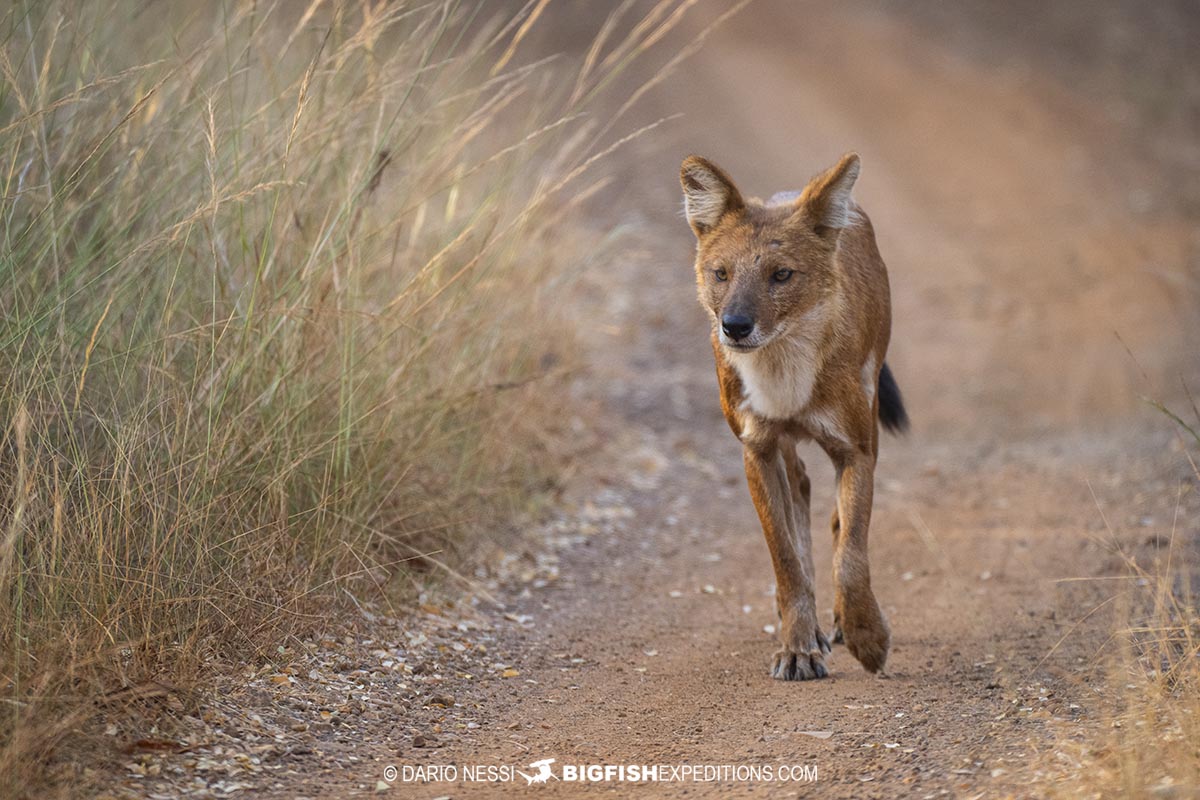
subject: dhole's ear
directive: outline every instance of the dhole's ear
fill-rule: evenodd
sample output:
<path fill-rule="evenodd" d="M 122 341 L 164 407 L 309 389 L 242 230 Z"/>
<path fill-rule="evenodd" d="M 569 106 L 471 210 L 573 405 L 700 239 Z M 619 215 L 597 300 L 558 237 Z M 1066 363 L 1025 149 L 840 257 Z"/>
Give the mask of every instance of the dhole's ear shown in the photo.
<path fill-rule="evenodd" d="M 744 201 L 728 175 L 718 167 L 705 159 L 693 155 L 683 160 L 680 176 L 684 197 L 686 218 L 698 238 L 711 231 L 725 214 L 739 210 L 744 207 Z"/>
<path fill-rule="evenodd" d="M 798 213 L 802 214 L 820 235 L 835 235 L 850 224 L 853 204 L 851 198 L 852 188 L 860 173 L 860 157 L 855 153 L 848 153 L 833 167 L 810 181 L 796 202 Z"/>

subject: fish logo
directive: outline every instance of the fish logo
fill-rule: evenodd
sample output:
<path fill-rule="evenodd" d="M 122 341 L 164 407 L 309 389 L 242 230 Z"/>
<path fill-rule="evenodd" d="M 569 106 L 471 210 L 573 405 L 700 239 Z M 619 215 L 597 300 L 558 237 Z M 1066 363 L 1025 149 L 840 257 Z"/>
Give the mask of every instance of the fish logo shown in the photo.
<path fill-rule="evenodd" d="M 557 779 L 549 766 L 555 762 L 555 758 L 549 758 L 536 761 L 528 765 L 532 769 L 539 770 L 533 774 L 528 774 L 519 770 L 515 770 L 517 774 L 521 775 L 527 781 L 527 785 L 548 783 L 551 778 Z"/>

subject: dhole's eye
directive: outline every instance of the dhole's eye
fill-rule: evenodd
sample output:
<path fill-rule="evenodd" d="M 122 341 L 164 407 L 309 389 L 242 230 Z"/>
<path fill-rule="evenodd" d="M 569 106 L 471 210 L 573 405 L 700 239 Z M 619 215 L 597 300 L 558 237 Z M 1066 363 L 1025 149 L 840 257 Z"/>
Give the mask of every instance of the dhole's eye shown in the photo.
<path fill-rule="evenodd" d="M 714 276 L 718 282 L 725 282 L 728 278 L 728 274 L 725 268 L 721 268 L 714 271 Z"/>
<path fill-rule="evenodd" d="M 772 278 L 775 282 L 780 283 L 785 282 L 791 278 L 794 273 L 794 270 L 788 269 L 780 269 L 773 273 Z"/>

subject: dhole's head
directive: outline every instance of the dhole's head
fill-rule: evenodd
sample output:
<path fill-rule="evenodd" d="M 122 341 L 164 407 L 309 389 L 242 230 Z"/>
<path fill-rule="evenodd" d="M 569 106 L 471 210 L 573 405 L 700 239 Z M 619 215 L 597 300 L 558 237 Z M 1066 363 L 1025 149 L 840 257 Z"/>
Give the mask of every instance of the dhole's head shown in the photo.
<path fill-rule="evenodd" d="M 682 163 L 681 178 L 687 219 L 697 238 L 696 270 L 701 302 L 711 313 L 720 344 L 731 351 L 747 352 L 769 344 L 829 297 L 836 287 L 833 258 L 840 233 L 851 221 L 854 210 L 850 192 L 861 168 L 859 157 L 854 153 L 845 155 L 836 166 L 809 182 L 802 192 L 783 196 L 782 201 L 763 204 L 753 199 L 744 199 L 728 175 L 716 165 L 698 156 L 690 156 Z"/>

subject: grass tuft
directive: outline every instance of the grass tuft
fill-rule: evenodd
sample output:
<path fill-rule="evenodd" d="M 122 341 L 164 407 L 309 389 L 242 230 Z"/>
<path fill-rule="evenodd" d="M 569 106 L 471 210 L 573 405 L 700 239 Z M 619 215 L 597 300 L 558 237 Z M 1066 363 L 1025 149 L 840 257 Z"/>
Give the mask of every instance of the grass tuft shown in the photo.
<path fill-rule="evenodd" d="M 1105 732 L 1084 747 L 1086 769 L 1070 796 L 1121 797 L 1194 797 L 1200 790 L 1200 601 L 1194 569 L 1196 541 L 1187 512 L 1196 506 L 1194 493 L 1200 488 L 1200 469 L 1190 447 L 1200 442 L 1200 411 L 1190 402 L 1197 421 L 1190 423 L 1158 401 L 1148 402 L 1180 429 L 1179 441 L 1192 475 L 1179 484 L 1170 535 L 1165 547 L 1151 554 L 1139 554 L 1121 547 L 1111 529 L 1113 551 L 1125 566 L 1124 588 L 1113 597 L 1115 629 L 1106 644 L 1101 664 L 1106 672 L 1095 691 L 1105 700 Z"/>
<path fill-rule="evenodd" d="M 584 67 L 564 79 L 561 59 L 523 60 L 522 43 L 547 3 L 492 17 L 498 5 L 441 0 L 425 3 L 77 2 L 28 0 L 0 12 L 0 585 L 0 795 L 29 792 L 61 739 L 106 706 L 147 686 L 190 681 L 216 656 L 253 657 L 286 633 L 317 624 L 322 605 L 346 583 L 386 592 L 414 557 L 457 546 L 467 530 L 516 503 L 542 455 L 538 415 L 554 412 L 550 383 L 570 355 L 569 328 L 558 303 L 587 252 L 561 225 L 584 196 L 603 132 L 586 113 L 615 74 L 662 37 L 662 19 L 598 44 Z M 671 21 L 688 2 L 663 2 L 656 13 Z M 625 3 L 601 32 L 608 38 L 629 5 Z"/>
<path fill-rule="evenodd" d="M 1108 753 L 1112 771 L 1112 785 L 1123 796 L 1193 796 L 1200 792 L 1200 598 L 1196 595 L 1197 577 L 1193 572 L 1196 542 L 1188 521 L 1179 517 L 1187 495 L 1200 489 L 1200 470 L 1183 436 L 1179 437 L 1194 479 L 1180 486 L 1166 556 L 1147 569 L 1134 558 L 1125 558 L 1135 588 L 1125 618 L 1130 622 L 1120 633 L 1121 650 L 1116 674 L 1110 682 L 1121 689 L 1120 712 L 1113 721 L 1114 738 Z M 1157 401 L 1153 405 L 1184 432 L 1194 445 L 1200 443 L 1200 411 L 1184 387 L 1196 419 L 1190 424 Z"/>

